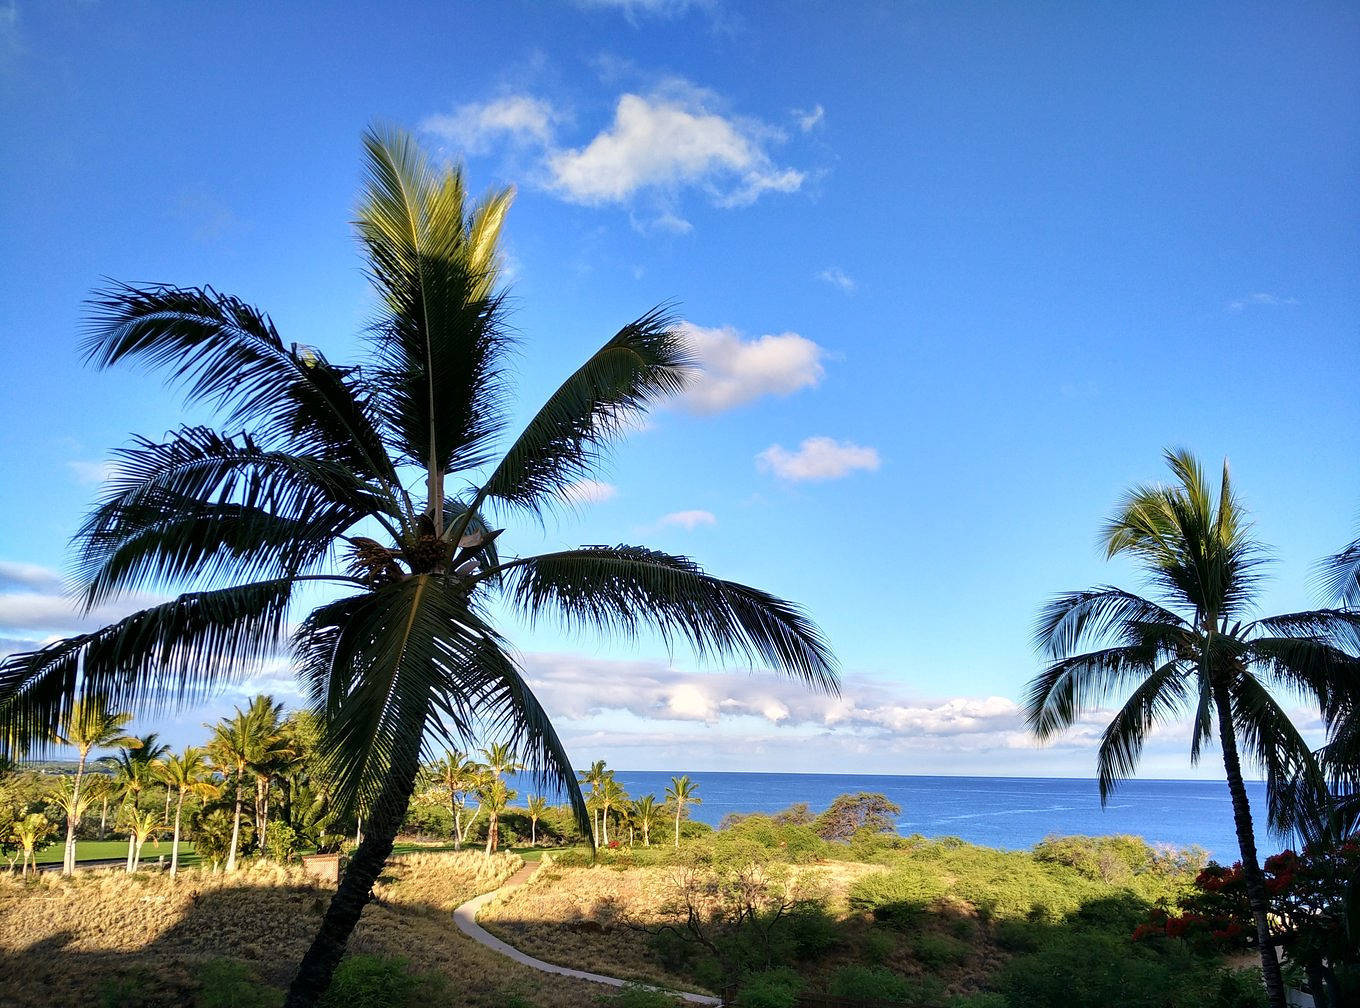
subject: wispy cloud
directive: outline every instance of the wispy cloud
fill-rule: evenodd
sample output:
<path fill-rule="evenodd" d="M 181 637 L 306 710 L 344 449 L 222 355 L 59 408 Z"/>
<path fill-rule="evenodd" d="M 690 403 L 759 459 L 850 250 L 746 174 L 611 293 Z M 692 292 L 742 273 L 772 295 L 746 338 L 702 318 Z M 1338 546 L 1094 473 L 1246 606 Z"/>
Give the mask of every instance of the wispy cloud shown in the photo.
<path fill-rule="evenodd" d="M 617 487 L 609 483 L 600 481 L 587 479 L 574 482 L 568 485 L 563 491 L 562 495 L 565 500 L 577 505 L 581 505 L 604 502 L 614 498 L 618 494 Z"/>
<path fill-rule="evenodd" d="M 823 481 L 841 478 L 859 470 L 872 471 L 879 469 L 881 460 L 877 449 L 846 441 L 840 441 L 824 436 L 815 436 L 804 439 L 796 451 L 790 451 L 776 443 L 757 455 L 757 466 L 785 480 L 796 482 L 807 481 Z"/>
<path fill-rule="evenodd" d="M 797 109 L 792 112 L 795 121 L 802 132 L 809 132 L 821 124 L 825 117 L 825 108 L 820 104 L 816 104 L 812 109 L 806 110 Z"/>
<path fill-rule="evenodd" d="M 110 478 L 117 470 L 117 465 L 114 461 L 69 460 L 66 464 L 78 482 L 89 485 L 101 484 Z"/>
<path fill-rule="evenodd" d="M 857 288 L 857 282 L 839 267 L 833 266 L 816 273 L 815 278 L 836 288 L 847 294 L 853 293 Z"/>
<path fill-rule="evenodd" d="M 1299 305 L 1299 301 L 1295 298 L 1282 296 L 1265 292 L 1256 292 L 1228 302 L 1227 309 L 1232 312 L 1240 312 L 1253 307 L 1278 307 Z"/>
<path fill-rule="evenodd" d="M 475 154 L 487 153 L 498 140 L 519 144 L 536 144 L 545 148 L 552 144 L 554 124 L 562 117 L 548 102 L 526 95 L 508 95 L 483 103 L 468 103 L 455 108 L 452 112 L 428 116 L 420 124 L 421 129 L 458 146 L 466 153 Z"/>
<path fill-rule="evenodd" d="M 641 17 L 675 18 L 693 10 L 715 11 L 717 7 L 717 0 L 575 0 L 578 6 L 589 9 L 612 10 L 622 13 L 631 21 L 635 22 Z"/>
<path fill-rule="evenodd" d="M 688 531 L 692 531 L 701 525 L 706 526 L 716 525 L 717 521 L 716 516 L 710 511 L 698 509 L 673 512 L 665 515 L 656 523 L 661 527 L 681 527 Z"/>
<path fill-rule="evenodd" d="M 39 565 L 5 560 L 0 560 L 0 587 L 15 587 L 47 593 L 61 593 L 64 588 L 63 580 L 57 572 Z"/>
<path fill-rule="evenodd" d="M 825 350 L 813 341 L 793 332 L 765 335 L 747 340 L 733 327 L 706 328 L 686 322 L 681 328 L 699 360 L 698 373 L 681 399 L 683 406 L 693 413 L 712 414 L 751 402 L 766 395 L 786 396 L 819 383 L 824 374 Z"/>

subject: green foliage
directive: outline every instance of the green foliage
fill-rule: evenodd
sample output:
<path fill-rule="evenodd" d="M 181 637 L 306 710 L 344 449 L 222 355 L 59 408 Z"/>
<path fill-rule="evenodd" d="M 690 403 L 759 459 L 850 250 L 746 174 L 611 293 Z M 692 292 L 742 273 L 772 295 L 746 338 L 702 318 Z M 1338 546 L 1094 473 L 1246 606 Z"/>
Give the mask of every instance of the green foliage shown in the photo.
<path fill-rule="evenodd" d="M 203 964 L 197 971 L 200 989 L 195 1000 L 195 1008 L 274 1008 L 282 1002 L 283 996 L 282 991 L 262 985 L 247 965 L 239 961 L 226 958 L 219 958 Z"/>
<path fill-rule="evenodd" d="M 410 973 L 408 961 L 398 957 L 371 955 L 354 955 L 343 960 L 335 973 L 330 986 L 319 1002 L 321 1008 L 416 1008 L 426 1001 L 424 988 L 430 979 Z"/>
<path fill-rule="evenodd" d="M 933 971 L 959 965 L 969 959 L 970 947 L 956 938 L 930 931 L 922 931 L 911 937 L 911 948 L 914 958 L 929 969 Z"/>
<path fill-rule="evenodd" d="M 866 966 L 851 964 L 841 968 L 832 976 L 827 992 L 838 997 L 869 1000 L 874 999 L 897 1001 L 907 1001 L 915 992 L 908 980 L 881 966 Z"/>
<path fill-rule="evenodd" d="M 994 992 L 981 992 L 973 994 L 956 996 L 946 1003 L 946 1008 L 1009 1008 L 1009 1004 L 1004 995 Z"/>
<path fill-rule="evenodd" d="M 291 861 L 301 846 L 303 838 L 296 829 L 284 822 L 276 820 L 268 823 L 265 832 L 265 845 L 267 854 L 274 860 L 283 863 Z"/>
<path fill-rule="evenodd" d="M 849 841 L 853 836 L 862 831 L 872 834 L 895 832 L 897 818 L 901 812 L 900 806 L 878 793 L 861 792 L 854 794 L 843 794 L 834 799 L 830 806 L 817 817 L 814 826 L 817 833 L 825 840 L 841 842 Z"/>
<path fill-rule="evenodd" d="M 794 970 L 782 968 L 752 974 L 746 977 L 735 1001 L 736 1008 L 794 1008 L 799 994 L 804 986 L 804 981 Z"/>
<path fill-rule="evenodd" d="M 860 945 L 860 950 L 863 957 L 872 964 L 881 965 L 891 956 L 897 945 L 892 933 L 881 928 L 876 927 L 869 930 L 864 936 Z"/>

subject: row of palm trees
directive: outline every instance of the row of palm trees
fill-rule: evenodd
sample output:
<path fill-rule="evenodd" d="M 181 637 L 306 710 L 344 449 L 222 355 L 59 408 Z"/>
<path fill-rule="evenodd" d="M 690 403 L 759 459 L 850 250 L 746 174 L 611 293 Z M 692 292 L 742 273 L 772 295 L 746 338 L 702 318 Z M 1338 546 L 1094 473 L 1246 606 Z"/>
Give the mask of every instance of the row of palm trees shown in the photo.
<path fill-rule="evenodd" d="M 1360 826 L 1360 579 L 1360 540 L 1325 563 L 1327 607 L 1272 616 L 1258 615 L 1261 575 L 1268 553 L 1254 537 L 1225 462 L 1218 480 L 1211 481 L 1196 458 L 1187 451 L 1166 452 L 1173 479 L 1166 485 L 1141 485 L 1130 490 L 1101 531 L 1107 557 L 1128 556 L 1139 563 L 1148 585 L 1141 593 L 1108 585 L 1058 595 L 1041 611 L 1035 641 L 1050 663 L 1031 683 L 1026 713 L 1039 739 L 1048 739 L 1111 701 L 1119 705 L 1098 746 L 1097 769 L 1102 803 L 1121 780 L 1133 775 L 1148 737 L 1159 725 L 1186 720 L 1192 725 L 1190 759 L 1197 763 L 1207 746 L 1218 744 L 1224 767 L 1268 996 L 1272 1008 L 1284 1008 L 1285 990 L 1270 920 L 1253 816 L 1244 783 L 1243 757 L 1265 773 L 1271 826 L 1315 844 L 1339 843 Z M 1326 745 L 1312 751 L 1280 700 L 1287 695 L 1319 711 L 1327 730 Z M 1360 892 L 1349 895 L 1360 912 Z"/>
<path fill-rule="evenodd" d="M 579 781 L 588 786 L 586 805 L 591 814 L 592 840 L 596 846 L 610 846 L 610 820 L 612 812 L 629 830 L 629 846 L 633 845 L 635 833 L 641 832 L 644 847 L 650 847 L 650 832 L 664 814 L 668 813 L 674 817 L 674 845 L 679 848 L 681 823 L 689 806 L 703 804 L 698 794 L 698 785 L 686 776 L 673 777 L 667 789 L 665 805 L 659 804 L 654 793 L 632 799 L 615 777 L 614 771 L 607 769 L 604 760 L 592 764 L 588 770 L 578 772 Z"/>

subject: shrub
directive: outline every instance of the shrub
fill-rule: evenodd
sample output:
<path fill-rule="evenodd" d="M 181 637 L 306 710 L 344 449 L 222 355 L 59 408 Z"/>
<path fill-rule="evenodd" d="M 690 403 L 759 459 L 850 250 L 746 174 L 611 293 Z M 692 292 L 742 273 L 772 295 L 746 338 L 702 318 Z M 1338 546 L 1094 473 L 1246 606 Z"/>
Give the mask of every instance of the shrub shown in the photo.
<path fill-rule="evenodd" d="M 278 990 L 261 985 L 251 970 L 243 963 L 232 959 L 222 958 L 207 962 L 198 971 L 201 987 L 195 1002 L 196 1008 L 274 1008 L 282 1002 L 283 994 Z"/>
<path fill-rule="evenodd" d="M 291 861 L 301 845 L 302 838 L 296 829 L 284 822 L 276 820 L 269 823 L 266 828 L 265 835 L 266 852 L 274 860 L 284 864 Z"/>
<path fill-rule="evenodd" d="M 836 923 L 822 907 L 809 905 L 795 910 L 787 919 L 788 932 L 794 954 L 802 961 L 822 956 L 839 943 Z"/>
<path fill-rule="evenodd" d="M 956 996 L 947 1003 L 946 1008 L 1009 1008 L 1009 1003 L 1003 995 L 993 992 L 981 992 L 973 994 Z"/>
<path fill-rule="evenodd" d="M 862 953 L 865 959 L 874 964 L 882 964 L 889 958 L 896 946 L 896 942 L 890 933 L 878 928 L 873 928 L 868 931 L 861 944 Z"/>
<path fill-rule="evenodd" d="M 932 970 L 959 965 L 968 959 L 970 951 L 968 945 L 954 938 L 934 932 L 925 931 L 917 934 L 912 938 L 911 946 L 914 957 L 925 966 Z"/>
<path fill-rule="evenodd" d="M 336 970 L 330 986 L 320 1001 L 321 1008 L 415 1008 L 423 980 L 410 972 L 406 960 L 396 957 L 373 955 L 357 955 L 345 958 Z"/>
<path fill-rule="evenodd" d="M 736 1008 L 793 1008 L 804 985 L 802 978 L 791 969 L 777 969 L 749 975 L 744 982 L 735 1002 Z"/>
<path fill-rule="evenodd" d="M 901 976 L 882 966 L 846 965 L 834 974 L 828 986 L 828 992 L 834 996 L 853 999 L 906 1001 L 915 993 L 910 983 Z"/>
<path fill-rule="evenodd" d="M 626 985 L 616 994 L 601 996 L 596 1003 L 613 1008 L 675 1008 L 677 1002 L 674 997 L 654 988 L 631 983 Z"/>

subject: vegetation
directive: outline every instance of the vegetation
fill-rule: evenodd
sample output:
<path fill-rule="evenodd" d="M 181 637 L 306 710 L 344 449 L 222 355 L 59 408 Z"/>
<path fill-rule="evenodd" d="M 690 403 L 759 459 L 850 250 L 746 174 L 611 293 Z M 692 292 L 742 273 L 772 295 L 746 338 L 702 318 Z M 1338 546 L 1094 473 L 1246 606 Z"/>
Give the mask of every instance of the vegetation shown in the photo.
<path fill-rule="evenodd" d="M 1272 1008 L 1285 1008 L 1285 990 L 1268 917 L 1268 900 L 1257 847 L 1256 830 L 1243 781 L 1241 749 L 1265 770 L 1269 790 L 1278 797 L 1300 773 L 1311 777 L 1312 754 L 1270 688 L 1300 692 L 1332 708 L 1340 684 L 1354 681 L 1360 662 L 1349 654 L 1360 619 L 1346 611 L 1322 610 L 1251 619 L 1264 551 L 1253 539 L 1225 463 L 1216 495 L 1198 461 L 1186 451 L 1167 453 L 1175 483 L 1134 488 L 1101 532 L 1108 557 L 1129 554 L 1144 565 L 1155 594 L 1153 599 L 1111 586 L 1059 595 L 1042 611 L 1035 640 L 1052 662 L 1031 684 L 1027 715 L 1038 737 L 1048 739 L 1112 697 L 1124 702 L 1104 734 L 1096 760 L 1102 800 L 1136 768 L 1145 738 L 1154 725 L 1189 716 L 1192 726 L 1191 760 L 1197 762 L 1204 744 L 1217 735 L 1230 794 L 1259 955 Z M 1097 651 L 1080 650 L 1094 641 Z"/>

